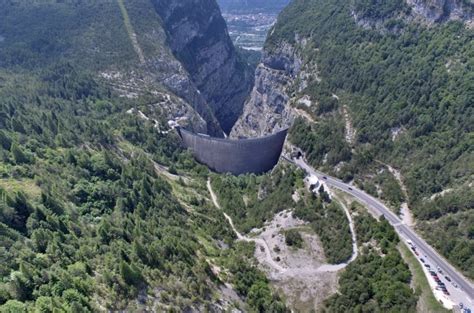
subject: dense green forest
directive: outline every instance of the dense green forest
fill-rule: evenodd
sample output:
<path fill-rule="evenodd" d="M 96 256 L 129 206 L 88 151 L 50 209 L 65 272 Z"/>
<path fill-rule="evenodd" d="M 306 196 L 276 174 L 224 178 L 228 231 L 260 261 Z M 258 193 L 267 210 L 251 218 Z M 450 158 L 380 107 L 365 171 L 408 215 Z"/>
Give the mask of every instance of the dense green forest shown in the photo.
<path fill-rule="evenodd" d="M 153 116 L 157 125 L 130 112 L 131 107 L 150 114 L 150 103 L 160 103 L 156 95 L 145 91 L 135 98 L 120 97 L 114 88 L 99 78 L 103 68 L 140 70 L 119 6 L 112 1 L 2 1 L 0 32 L 0 312 L 189 311 L 216 311 L 226 297 L 222 289 L 231 287 L 239 296 L 226 307 L 251 312 L 289 312 L 283 296 L 275 291 L 253 257 L 255 245 L 238 241 L 224 216 L 212 205 L 205 183 L 210 175 L 222 206 L 243 233 L 260 226 L 284 209 L 294 208 L 296 216 L 308 221 L 320 238 L 329 262 L 347 261 L 351 254 L 351 240 L 348 222 L 341 207 L 322 190 L 317 196 L 303 191 L 303 172 L 283 163 L 268 175 L 233 176 L 212 174 L 181 147 L 177 134 L 160 132 L 167 129 L 167 121 L 157 109 Z M 407 170 L 407 183 L 419 186 L 410 196 L 416 215 L 425 222 L 419 227 L 429 235 L 468 238 L 439 248 L 472 268 L 472 191 L 467 188 L 423 204 L 421 199 L 466 176 L 466 164 L 471 164 L 472 137 L 454 136 L 450 125 L 471 130 L 470 106 L 459 107 L 458 102 L 470 97 L 460 85 L 472 65 L 456 49 L 469 50 L 467 35 L 461 32 L 460 37 L 450 42 L 441 41 L 432 48 L 452 50 L 451 72 L 433 83 L 451 82 L 439 97 L 452 96 L 443 105 L 449 114 L 428 102 L 420 108 L 424 115 L 436 113 L 420 133 L 403 124 L 418 141 L 406 145 L 385 142 L 388 135 L 381 125 L 369 125 L 365 119 L 375 98 L 364 87 L 379 89 L 378 80 L 394 78 L 375 65 L 366 62 L 336 66 L 334 59 L 322 67 L 325 75 L 352 75 L 341 80 L 335 91 L 354 88 L 354 105 L 360 145 L 353 153 L 344 139 L 343 125 L 335 113 L 339 105 L 331 96 L 334 86 L 331 80 L 323 90 L 314 84 L 307 87 L 324 99 L 316 113 L 328 118 L 316 126 L 297 121 L 290 138 L 307 151 L 314 165 L 332 167 L 346 161 L 339 175 L 347 179 L 355 178 L 377 158 L 387 159 L 402 167 L 401 159 L 413 148 L 424 158 L 438 148 L 441 156 L 423 164 L 413 157 L 415 175 Z M 360 211 L 356 223 L 360 244 L 371 244 L 341 277 L 341 292 L 326 302 L 328 311 L 374 310 L 385 311 L 411 311 L 416 300 L 408 286 L 410 275 L 395 248 L 397 237 L 385 221 L 377 222 Z M 372 31 L 360 31 L 355 36 L 351 27 L 347 35 L 337 34 L 329 49 L 320 42 L 323 53 L 341 53 L 342 39 L 359 47 L 366 37 L 389 51 L 396 44 Z M 133 25 L 139 34 L 158 22 L 149 0 L 136 0 L 140 5 L 127 7 L 131 16 L 138 17 Z M 163 33 L 153 33 L 156 37 L 138 37 L 145 54 L 166 53 Z M 386 199 L 395 205 L 403 200 L 398 189 L 384 182 Z M 430 52 L 410 41 L 409 37 L 405 48 L 428 53 L 428 59 L 419 61 L 430 66 Z M 285 233 L 288 244 L 298 247 L 302 240 L 298 232 Z M 376 74 L 377 79 L 358 79 L 359 67 Z M 416 107 L 409 102 L 404 113 L 422 120 Z M 418 33 L 421 44 L 438 36 L 435 32 Z M 417 185 L 420 175 L 439 179 L 427 185 Z M 390 57 L 364 47 L 364 53 L 386 60 Z M 372 112 L 378 122 L 394 112 L 389 107 L 385 113 Z M 293 10 L 301 10 L 298 0 L 282 17 L 283 22 Z M 296 204 L 292 197 L 294 190 L 302 192 L 303 199 Z M 459 31 L 459 24 L 449 24 L 444 32 Z M 380 10 L 384 16 L 399 8 L 387 7 Z M 308 57 L 320 61 L 327 57 L 316 54 Z M 335 12 L 347 10 L 342 1 Z M 452 139 L 447 147 L 442 140 L 445 136 Z M 438 170 L 448 174 L 446 178 L 437 177 Z M 412 62 L 399 55 L 398 63 Z M 306 14 L 316 14 L 312 3 Z M 400 103 L 412 96 L 400 94 Z M 393 97 L 387 85 L 387 102 Z M 438 165 L 445 160 L 449 166 L 443 169 Z M 465 110 L 463 118 L 456 118 L 461 109 Z M 419 88 L 427 88 L 420 77 Z"/>
<path fill-rule="evenodd" d="M 218 286 L 227 280 L 235 285 L 250 310 L 263 311 L 268 307 L 275 308 L 275 312 L 285 312 L 285 307 L 270 288 L 268 282 L 249 257 L 238 260 L 227 255 L 240 253 L 239 246 L 233 246 L 233 235 L 222 216 L 208 218 L 214 209 L 204 201 L 202 196 L 189 199 L 186 208 L 169 181 L 156 173 L 156 162 L 203 182 L 208 170 L 195 163 L 187 152 L 183 151 L 175 133 L 160 134 L 152 124 L 125 112 L 130 106 L 141 105 L 141 99 L 132 101 L 117 97 L 111 89 L 70 64 L 61 64 L 35 74 L 0 71 L 0 231 L 0 312 L 22 312 L 27 310 L 88 312 L 97 310 L 142 309 L 147 306 L 160 310 L 181 311 L 192 307 L 202 310 L 216 303 Z M 210 269 L 210 257 L 216 262 L 229 266 L 231 273 L 227 278 L 219 278 Z M 226 242 L 231 246 L 226 250 L 218 250 L 216 240 Z M 181 180 L 172 184 L 187 185 Z"/>
<path fill-rule="evenodd" d="M 310 125 L 302 120 L 296 122 L 289 138 L 305 151 L 311 163 L 348 181 L 352 180 L 367 191 L 384 199 L 397 213 L 401 202 L 407 201 L 417 219 L 440 225 L 444 222 L 437 220 L 448 212 L 453 214 L 453 223 L 448 234 L 457 234 L 439 250 L 472 278 L 470 270 L 474 261 L 474 241 L 462 222 L 462 216 L 473 214 L 473 194 L 463 191 L 472 179 L 474 164 L 474 83 L 474 32 L 459 21 L 451 21 L 428 27 L 405 18 L 411 11 L 399 1 L 355 1 L 354 7 L 349 1 L 307 0 L 294 0 L 282 13 L 267 43 L 267 50 L 271 51 L 283 41 L 295 44 L 306 65 L 316 64 L 321 82 L 313 79 L 302 93 L 310 95 L 316 105 L 306 110 L 317 118 L 318 123 Z M 345 141 L 343 104 L 349 112 L 356 132 L 355 141 L 352 145 Z M 399 169 L 408 193 L 407 200 L 390 173 L 380 165 L 380 161 Z M 358 25 L 351 13 L 351 9 L 366 21 L 372 21 L 381 27 Z M 435 205 L 425 202 L 433 195 L 447 189 L 452 190 L 440 196 Z M 304 48 L 295 41 L 295 34 L 310 39 Z M 426 231 L 424 236 L 431 241 L 437 241 L 434 232 Z M 333 94 L 338 95 L 339 100 L 334 99 Z"/>
<path fill-rule="evenodd" d="M 188 152 L 183 151 L 174 133 L 160 134 L 153 124 L 126 112 L 130 106 L 141 106 L 141 100 L 116 97 L 111 89 L 70 64 L 61 64 L 41 73 L 28 75 L 5 71 L 1 72 L 1 177 L 0 181 L 2 202 L 0 206 L 1 278 L 0 309 L 8 311 L 43 310 L 54 308 L 60 311 L 86 312 L 107 309 L 142 309 L 146 304 L 161 309 L 180 311 L 191 307 L 201 309 L 210 308 L 218 300 L 217 287 L 224 282 L 230 282 L 252 312 L 287 312 L 283 300 L 273 291 L 267 278 L 257 267 L 253 255 L 254 245 L 233 242 L 234 236 L 225 220 L 206 199 L 208 193 L 203 188 L 208 172 L 206 168 L 195 163 Z M 295 206 L 298 214 L 312 222 L 319 234 L 329 257 L 336 262 L 347 259 L 351 249 L 347 221 L 342 211 L 322 190 L 318 197 L 311 198 L 297 206 L 291 196 L 294 189 L 303 189 L 303 172 L 283 164 L 270 174 L 261 176 L 248 175 L 237 177 L 213 174 L 213 180 L 222 204 L 243 231 L 260 226 L 276 212 Z M 155 162 L 170 167 L 170 172 L 181 174 L 181 179 L 171 181 L 157 174 Z M 218 276 L 211 269 L 211 263 L 229 269 L 225 276 Z M 334 227 L 327 217 L 342 219 Z M 218 242 L 224 242 L 229 248 L 221 249 Z M 20 87 L 19 81 L 29 81 Z"/>
<path fill-rule="evenodd" d="M 161 96 L 147 92 L 144 84 L 139 98 L 119 97 L 112 86 L 106 84 L 99 74 L 103 69 L 142 72 L 128 34 L 118 2 L 104 1 L 83 2 L 71 1 L 32 2 L 28 1 L 6 1 L 0 15 L 0 157 L 0 312 L 40 311 L 45 312 L 88 312 L 108 310 L 146 310 L 181 312 L 188 309 L 201 311 L 212 310 L 222 301 L 221 286 L 229 282 L 237 291 L 241 300 L 227 305 L 253 312 L 273 308 L 275 312 L 285 312 L 285 307 L 248 253 L 239 258 L 233 257 L 244 253 L 240 245 L 235 245 L 233 234 L 223 216 L 215 216 L 213 205 L 206 202 L 207 190 L 199 189 L 208 174 L 207 168 L 194 162 L 190 154 L 183 150 L 175 133 L 161 134 L 158 129 L 167 130 L 167 121 L 158 109 L 150 108 L 150 104 L 162 102 Z M 142 34 L 160 27 L 149 0 L 138 0 L 127 7 L 129 16 L 134 17 L 134 29 Z M 137 37 L 145 54 L 169 53 L 164 46 L 164 34 L 155 33 L 153 38 Z M 154 124 L 127 112 L 131 108 L 140 109 L 159 123 Z M 170 172 L 186 177 L 175 181 L 157 173 L 167 166 Z M 229 272 L 219 277 L 210 269 L 216 263 Z M 194 197 L 184 197 L 191 189 Z M 219 248 L 219 242 L 225 243 L 226 249 Z"/>
<path fill-rule="evenodd" d="M 195 255 L 197 242 L 191 233 L 178 231 L 187 220 L 183 209 L 172 195 L 169 184 L 157 177 L 150 159 L 140 156 L 124 161 L 111 149 L 116 142 L 118 128 L 110 127 L 119 121 L 124 137 L 131 137 L 134 132 L 147 139 L 149 148 L 167 146 L 170 150 L 157 152 L 172 161 L 170 151 L 176 151 L 173 141 L 149 132 L 141 121 L 122 113 L 127 103 L 111 96 L 109 89 L 96 83 L 90 75 L 79 72 L 67 63 L 36 76 L 2 72 L 0 111 L 2 116 L 1 145 L 2 165 L 0 220 L 2 229 L 1 304 L 11 299 L 40 307 L 61 308 L 65 310 L 94 310 L 93 296 L 103 298 L 105 307 L 120 309 L 143 288 L 173 274 L 172 264 L 188 270 L 186 276 L 197 281 L 205 269 Z M 201 295 L 205 297 L 209 291 L 204 290 Z M 14 305 L 9 301 L 6 306 Z"/>
<path fill-rule="evenodd" d="M 324 187 L 321 187 L 317 196 L 313 193 L 297 204 L 295 211 L 295 216 L 309 222 L 311 227 L 319 237 L 323 246 L 327 259 L 329 263 L 338 264 L 346 261 L 352 256 L 352 239 L 348 220 L 341 206 L 335 201 L 331 201 L 328 194 L 324 191 Z"/>
<path fill-rule="evenodd" d="M 40 68 L 55 63 L 59 60 L 68 60 L 88 68 L 101 68 L 105 65 L 120 64 L 120 68 L 136 63 L 137 57 L 130 42 L 119 6 L 107 1 L 86 1 L 80 3 L 72 0 L 60 1 L 33 1 L 22 0 L 18 1 L 2 1 L 0 32 L 4 36 L 0 46 L 0 67 Z"/>
<path fill-rule="evenodd" d="M 359 208 L 355 220 L 358 246 L 362 248 L 357 259 L 349 265 L 345 271 L 341 274 L 339 282 L 340 286 L 339 293 L 325 301 L 324 312 L 416 312 L 416 305 L 418 298 L 410 287 L 411 275 L 407 265 L 403 260 L 397 248 L 399 239 L 395 231 L 386 220 L 377 221 L 364 210 Z M 352 205 L 351 209 L 356 211 L 357 205 Z"/>

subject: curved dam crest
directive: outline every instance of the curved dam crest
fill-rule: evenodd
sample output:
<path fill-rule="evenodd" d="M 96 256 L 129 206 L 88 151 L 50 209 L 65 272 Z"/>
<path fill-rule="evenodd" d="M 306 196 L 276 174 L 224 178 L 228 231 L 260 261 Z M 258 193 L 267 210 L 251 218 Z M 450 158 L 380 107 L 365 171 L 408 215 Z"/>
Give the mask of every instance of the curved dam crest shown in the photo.
<path fill-rule="evenodd" d="M 211 137 L 206 135 L 193 133 L 189 131 L 179 128 L 178 132 L 183 141 L 184 145 L 191 150 L 197 161 L 208 166 L 212 170 L 219 173 L 230 173 L 236 175 L 249 173 L 260 174 L 271 170 L 278 162 L 287 135 L 288 129 L 283 130 L 271 135 L 265 137 L 235 140 Z"/>

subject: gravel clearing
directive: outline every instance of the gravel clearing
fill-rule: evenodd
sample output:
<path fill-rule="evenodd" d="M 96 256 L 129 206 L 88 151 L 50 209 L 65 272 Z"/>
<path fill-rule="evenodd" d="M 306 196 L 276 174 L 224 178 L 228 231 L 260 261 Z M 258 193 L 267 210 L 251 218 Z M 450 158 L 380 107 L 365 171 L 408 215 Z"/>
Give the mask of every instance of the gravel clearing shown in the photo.
<path fill-rule="evenodd" d="M 239 240 L 256 243 L 255 256 L 261 268 L 267 275 L 273 286 L 283 294 L 286 300 L 293 309 L 304 312 L 318 309 L 325 299 L 337 292 L 338 284 L 338 272 L 347 266 L 347 263 L 333 265 L 327 264 L 323 249 L 318 237 L 305 222 L 294 217 L 290 209 L 276 214 L 272 220 L 266 223 L 262 229 L 253 229 L 248 236 L 240 234 L 235 227 L 230 216 L 223 212 L 237 236 Z M 294 228 L 299 229 L 304 241 L 303 248 L 297 249 L 286 245 L 283 231 Z M 220 209 L 217 199 L 209 180 L 207 186 L 215 206 Z"/>

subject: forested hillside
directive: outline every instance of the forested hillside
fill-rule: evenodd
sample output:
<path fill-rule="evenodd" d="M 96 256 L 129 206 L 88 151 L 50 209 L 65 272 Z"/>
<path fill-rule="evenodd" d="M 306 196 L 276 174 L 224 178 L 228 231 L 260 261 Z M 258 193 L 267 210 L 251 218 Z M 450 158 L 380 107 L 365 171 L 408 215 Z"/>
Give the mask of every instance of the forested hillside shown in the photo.
<path fill-rule="evenodd" d="M 411 275 L 407 266 L 396 247 L 399 239 L 396 233 L 386 220 L 377 221 L 367 213 L 365 209 L 353 204 L 351 209 L 358 212 L 355 222 L 359 245 L 363 246 L 361 253 L 357 260 L 350 264 L 346 270 L 341 274 L 339 282 L 340 286 L 339 293 L 328 299 L 325 303 L 324 312 L 356 312 L 360 310 L 371 312 L 417 312 L 416 304 L 418 296 L 413 293 L 409 286 Z"/>
<path fill-rule="evenodd" d="M 195 311 L 215 310 L 222 311 L 234 307 L 251 312 L 288 312 L 283 300 L 272 288 L 269 281 L 256 265 L 253 256 L 254 244 L 235 242 L 235 236 L 224 218 L 209 201 L 205 184 L 209 170 L 194 162 L 188 153 L 182 150 L 174 133 L 161 134 L 152 122 L 126 112 L 130 106 L 145 110 L 147 99 L 129 99 L 120 97 L 106 85 L 70 64 L 60 64 L 33 75 L 2 71 L 0 94 L 1 129 L 0 230 L 0 311 L 23 312 L 30 310 L 51 310 L 85 312 L 110 310 Z M 236 217 L 236 223 L 244 230 L 259 226 L 278 212 L 293 206 L 292 191 L 303 187 L 302 172 L 282 166 L 271 174 L 258 177 L 252 175 L 237 177 L 214 175 L 224 208 Z M 346 219 L 337 204 L 321 203 L 329 198 L 322 190 L 318 199 L 310 198 L 297 207 L 298 216 L 309 221 L 320 236 L 331 262 L 338 262 L 350 256 L 350 238 Z M 414 294 L 406 293 L 401 297 L 389 293 L 387 297 L 410 305 Z M 390 282 L 408 288 L 408 272 Z M 248 195 L 248 207 L 241 206 L 242 195 Z M 381 230 L 379 236 L 390 235 L 390 228 Z M 340 222 L 332 224 L 330 219 L 339 218 Z"/>
<path fill-rule="evenodd" d="M 310 72 L 314 76 L 302 85 L 297 82 L 287 92 L 295 99 L 307 94 L 314 105 L 309 107 L 292 99 L 293 106 L 308 113 L 318 123 L 313 123 L 306 118 L 298 119 L 291 133 L 292 142 L 305 150 L 308 158 L 314 165 L 331 172 L 348 181 L 353 180 L 368 191 L 386 200 L 397 212 L 402 202 L 407 201 L 418 222 L 418 227 L 429 241 L 470 277 L 474 277 L 474 239 L 472 235 L 473 203 L 472 183 L 474 164 L 474 82 L 474 33 L 468 22 L 444 19 L 431 25 L 417 15 L 413 8 L 402 1 L 363 1 L 295 0 L 283 11 L 267 42 L 266 51 L 277 59 L 282 42 L 291 44 L 302 59 L 304 73 Z M 407 195 L 403 194 L 401 187 L 384 164 L 388 164 L 401 171 L 402 181 L 406 187 Z M 473 4 L 465 3 L 468 17 Z"/>
<path fill-rule="evenodd" d="M 50 68 L 24 73 L 2 70 L 0 74 L 0 196 L 0 312 L 44 311 L 89 312 L 104 310 L 152 310 L 156 311 L 215 310 L 236 306 L 250 309 L 271 306 L 277 312 L 284 312 L 285 306 L 274 297 L 265 277 L 253 264 L 251 252 L 253 247 L 234 243 L 232 233 L 222 216 L 213 214 L 215 209 L 206 200 L 208 190 L 200 190 L 208 170 L 193 161 L 189 154 L 183 151 L 174 132 L 162 134 L 152 122 L 126 112 L 131 106 L 145 110 L 147 98 L 130 100 L 119 96 L 108 86 L 70 64 L 59 64 Z M 222 295 L 220 287 L 226 281 L 239 286 L 240 301 Z M 211 270 L 211 264 L 217 264 L 230 270 L 224 279 Z M 219 249 L 218 242 L 225 242 L 228 249 Z M 185 179 L 174 176 L 170 172 L 185 175 Z M 189 198 L 190 189 L 195 196 Z"/>
<path fill-rule="evenodd" d="M 188 127 L 203 131 L 220 129 L 206 107 L 199 108 L 195 104 L 205 104 L 185 71 L 166 44 L 166 36 L 151 1 L 1 1 L 0 28 L 0 312 L 45 312 L 150 311 L 223 311 L 236 307 L 246 311 L 271 308 L 276 312 L 285 312 L 285 306 L 276 295 L 265 276 L 255 265 L 252 254 L 253 245 L 237 243 L 223 216 L 215 214 L 206 189 L 202 189 L 208 170 L 194 162 L 190 154 L 181 148 L 177 134 L 169 129 L 168 120 L 178 118 L 188 122 Z M 186 90 L 186 95 L 178 95 L 173 83 Z M 215 267 L 225 269 L 225 276 L 216 271 Z M 191 107 L 188 99 L 195 99 Z"/>
<path fill-rule="evenodd" d="M 244 233 L 262 226 L 284 210 L 303 221 L 305 231 L 313 235 L 328 263 L 347 262 L 353 252 L 349 224 L 342 206 L 322 188 L 315 195 L 303 185 L 304 173 L 285 163 L 264 176 L 246 175 L 238 177 L 210 173 L 206 167 L 195 162 L 189 151 L 185 151 L 176 132 L 169 127 L 179 122 L 191 129 L 221 136 L 237 116 L 252 80 L 247 77 L 248 68 L 235 53 L 215 0 L 200 1 L 188 0 L 0 1 L 0 229 L 0 312 L 102 312 L 106 311 L 159 312 L 290 312 L 283 290 L 278 290 L 255 256 L 256 243 L 240 241 L 224 216 L 212 202 L 206 183 L 210 177 L 224 211 L 233 218 L 237 229 Z M 408 200 L 428 236 L 449 236 L 438 247 L 460 267 L 473 274 L 473 199 L 469 181 L 473 161 L 472 32 L 456 21 L 431 28 L 417 28 L 399 18 L 409 14 L 406 8 L 389 0 L 376 15 L 387 20 L 383 28 L 361 27 L 351 18 L 351 4 L 341 0 L 295 0 L 282 15 L 267 44 L 268 52 L 282 43 L 301 45 L 301 37 L 310 38 L 301 48 L 305 66 L 316 61 L 322 80 L 312 80 L 303 90 L 319 104 L 303 110 L 318 123 L 298 118 L 289 139 L 305 150 L 310 162 L 378 193 L 378 188 L 393 205 L 406 200 L 395 180 L 386 181 L 387 172 L 377 173 L 379 160 L 401 168 L 410 191 Z M 418 296 L 410 289 L 411 274 L 396 248 L 398 237 L 385 220 L 376 221 L 355 205 L 351 208 L 361 254 L 341 275 L 338 292 L 324 302 L 324 310 L 332 312 L 351 311 L 413 311 Z M 357 142 L 347 143 L 341 106 L 332 93 L 347 103 L 357 134 Z M 296 228 L 284 232 L 286 243 L 297 252 L 303 237 Z M 374 14 L 363 0 L 357 8 L 365 19 Z M 453 190 L 429 201 L 430 195 L 449 188 Z"/>
<path fill-rule="evenodd" d="M 0 13 L 0 67 L 36 69 L 65 60 L 93 71 L 96 76 L 106 81 L 124 96 L 129 98 L 148 93 L 150 105 L 159 105 L 168 118 L 186 120 L 189 127 L 201 132 L 222 136 L 222 129 L 228 129 L 239 115 L 252 81 L 248 66 L 237 54 L 227 33 L 225 24 L 215 0 L 205 2 L 195 10 L 188 10 L 193 1 L 140 0 L 128 1 L 118 0 L 82 1 L 1 1 L 3 9 Z M 184 12 L 189 12 L 187 21 L 195 31 L 190 32 L 179 26 Z M 181 99 L 170 106 L 163 103 L 163 93 L 171 94 Z M 212 23 L 207 19 L 212 15 Z M 212 55 L 220 55 L 213 59 Z"/>

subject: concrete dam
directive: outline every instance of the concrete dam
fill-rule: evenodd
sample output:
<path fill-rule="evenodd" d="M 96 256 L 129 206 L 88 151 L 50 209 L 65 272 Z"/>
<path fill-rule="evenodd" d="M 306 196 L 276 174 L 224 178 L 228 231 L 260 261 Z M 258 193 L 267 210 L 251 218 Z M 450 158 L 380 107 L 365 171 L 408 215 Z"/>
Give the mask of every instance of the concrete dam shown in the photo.
<path fill-rule="evenodd" d="M 191 150 L 197 161 L 208 166 L 212 170 L 219 173 L 230 173 L 236 175 L 248 173 L 260 174 L 271 170 L 278 162 L 288 130 L 286 129 L 271 135 L 259 138 L 233 140 L 229 139 L 211 137 L 203 134 L 196 134 L 180 128 L 178 128 L 178 132 L 183 141 L 185 147 Z"/>

